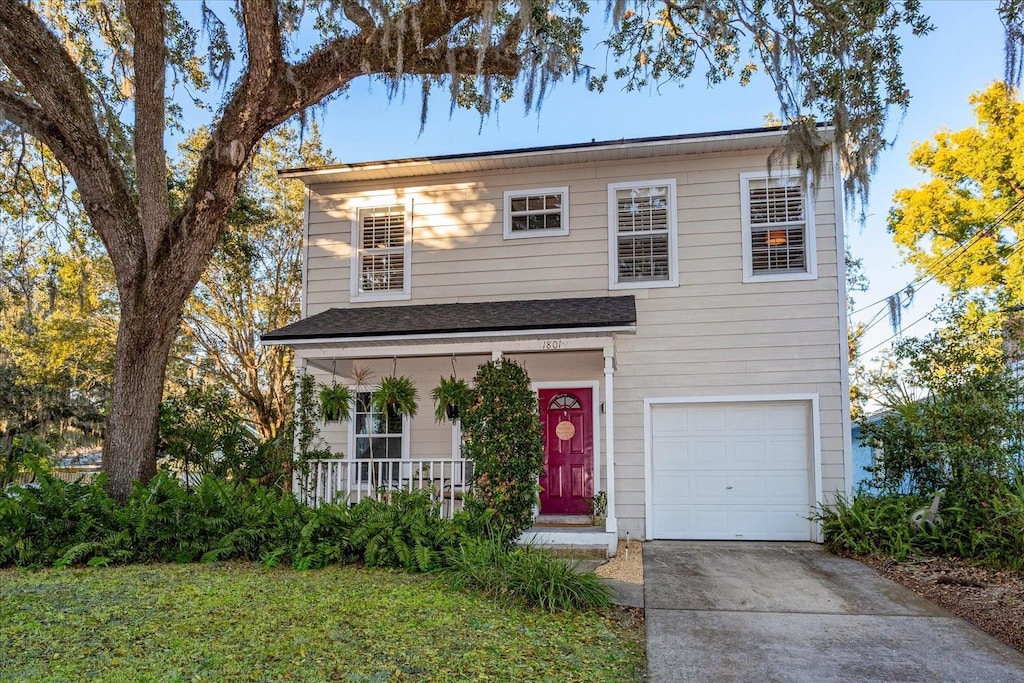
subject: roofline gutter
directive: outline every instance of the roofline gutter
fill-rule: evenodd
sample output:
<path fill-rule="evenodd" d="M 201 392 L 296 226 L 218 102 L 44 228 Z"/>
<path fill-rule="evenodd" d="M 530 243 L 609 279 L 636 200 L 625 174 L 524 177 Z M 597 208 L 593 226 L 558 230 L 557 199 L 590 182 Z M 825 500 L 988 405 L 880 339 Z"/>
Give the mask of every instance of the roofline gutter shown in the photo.
<path fill-rule="evenodd" d="M 637 327 L 635 323 L 630 325 L 615 325 L 599 327 L 555 328 L 535 328 L 515 330 L 443 333 L 429 333 L 402 335 L 388 335 L 345 337 L 329 337 L 313 338 L 307 337 L 291 338 L 261 339 L 261 344 L 268 346 L 309 346 L 327 344 L 343 345 L 347 344 L 351 345 L 384 342 L 417 341 L 438 341 L 489 338 L 504 338 L 521 336 L 570 335 L 581 335 L 594 336 L 603 334 L 609 336 L 617 332 L 635 334 Z"/>

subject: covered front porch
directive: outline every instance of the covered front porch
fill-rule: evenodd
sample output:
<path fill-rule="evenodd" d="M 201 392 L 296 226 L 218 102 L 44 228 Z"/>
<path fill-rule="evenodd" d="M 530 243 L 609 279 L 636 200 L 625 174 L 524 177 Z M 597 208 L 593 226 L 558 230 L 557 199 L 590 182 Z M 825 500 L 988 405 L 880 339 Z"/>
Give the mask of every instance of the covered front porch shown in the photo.
<path fill-rule="evenodd" d="M 311 461 L 296 488 L 311 506 L 344 500 L 354 504 L 367 497 L 383 498 L 392 490 L 430 490 L 446 517 L 459 511 L 474 482 L 473 463 L 462 457 L 462 436 L 458 419 L 440 423 L 434 420 L 430 394 L 440 378 L 452 376 L 471 381 L 479 365 L 493 359 L 511 359 L 525 368 L 538 394 L 545 445 L 545 471 L 539 482 L 542 494 L 537 510 L 538 525 L 522 540 L 545 545 L 606 548 L 613 553 L 616 543 L 614 436 L 615 335 L 635 331 L 635 310 L 632 297 L 606 297 L 598 299 L 388 307 L 376 309 L 333 309 L 320 315 L 335 318 L 330 325 L 318 315 L 265 337 L 271 343 L 286 343 L 296 349 L 297 372 L 311 374 L 320 385 L 345 384 L 356 394 L 355 409 L 349 421 L 322 424 L 319 436 L 334 457 Z M 368 400 L 376 381 L 393 374 L 408 377 L 418 389 L 419 410 L 414 417 L 377 415 Z M 360 323 L 385 315 L 390 318 L 391 328 L 360 335 Z M 592 525 L 593 502 L 598 493 L 607 502 L 601 526 Z"/>

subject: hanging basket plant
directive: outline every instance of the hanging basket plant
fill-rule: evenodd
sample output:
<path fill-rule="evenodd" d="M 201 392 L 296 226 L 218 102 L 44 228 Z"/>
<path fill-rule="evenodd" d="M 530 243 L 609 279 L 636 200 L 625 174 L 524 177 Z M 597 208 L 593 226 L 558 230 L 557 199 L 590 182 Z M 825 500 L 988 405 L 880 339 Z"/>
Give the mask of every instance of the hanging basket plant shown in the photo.
<path fill-rule="evenodd" d="M 354 397 L 353 393 L 349 387 L 335 383 L 330 386 L 322 386 L 320 392 L 320 404 L 321 416 L 325 422 L 349 420 L 351 413 L 351 407 Z"/>
<path fill-rule="evenodd" d="M 418 409 L 417 399 L 418 395 L 417 390 L 411 379 L 405 376 L 391 376 L 382 378 L 379 387 L 371 394 L 371 405 L 381 412 L 386 412 L 390 416 L 404 415 L 410 417 L 414 417 Z"/>
<path fill-rule="evenodd" d="M 468 383 L 452 376 L 447 378 L 441 378 L 437 387 L 432 390 L 431 394 L 435 408 L 435 420 L 440 423 L 446 420 L 455 421 L 469 406 L 472 400 L 472 393 Z"/>

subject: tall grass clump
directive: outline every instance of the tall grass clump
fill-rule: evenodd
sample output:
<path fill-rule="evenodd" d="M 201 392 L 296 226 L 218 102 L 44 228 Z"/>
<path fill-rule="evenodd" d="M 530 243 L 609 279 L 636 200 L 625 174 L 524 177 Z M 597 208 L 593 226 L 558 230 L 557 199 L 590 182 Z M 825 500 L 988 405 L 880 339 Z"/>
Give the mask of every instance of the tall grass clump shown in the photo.
<path fill-rule="evenodd" d="M 611 601 L 611 591 L 593 572 L 579 573 L 579 562 L 557 557 L 541 549 L 530 547 L 518 547 L 507 551 L 504 539 L 498 537 L 468 539 L 447 553 L 444 576 L 454 588 L 475 590 L 497 599 L 507 599 L 537 606 L 548 611 L 566 611 L 607 607 Z"/>
<path fill-rule="evenodd" d="M 924 498 L 905 496 L 893 496 L 877 497 L 858 492 L 851 499 L 840 495 L 832 506 L 819 506 L 812 518 L 821 523 L 826 545 L 832 551 L 840 550 L 859 555 L 887 556 L 899 560 L 905 559 L 913 549 L 910 526 L 908 522 L 910 514 L 924 502 Z"/>

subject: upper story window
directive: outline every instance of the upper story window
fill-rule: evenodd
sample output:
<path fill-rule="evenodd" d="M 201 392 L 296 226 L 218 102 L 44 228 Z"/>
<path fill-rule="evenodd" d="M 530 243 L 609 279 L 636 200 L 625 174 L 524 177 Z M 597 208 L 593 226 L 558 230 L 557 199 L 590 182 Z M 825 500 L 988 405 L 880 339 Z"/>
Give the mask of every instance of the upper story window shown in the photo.
<path fill-rule="evenodd" d="M 797 172 L 783 174 L 747 173 L 741 174 L 741 203 L 743 230 L 744 281 L 810 279 L 816 277 L 815 249 L 813 213 L 809 189 L 805 188 Z"/>
<path fill-rule="evenodd" d="M 410 294 L 411 236 L 405 205 L 392 205 L 359 209 L 353 231 L 352 301 L 370 301 L 392 299 L 408 299 Z"/>
<path fill-rule="evenodd" d="M 616 183 L 608 185 L 609 213 L 609 263 L 610 289 L 674 286 L 678 285 L 678 270 L 676 184 L 674 179 L 651 181 Z"/>
<path fill-rule="evenodd" d="M 504 195 L 504 239 L 523 238 L 527 237 L 569 235 L 568 211 L 569 201 L 568 187 L 506 191 Z"/>

